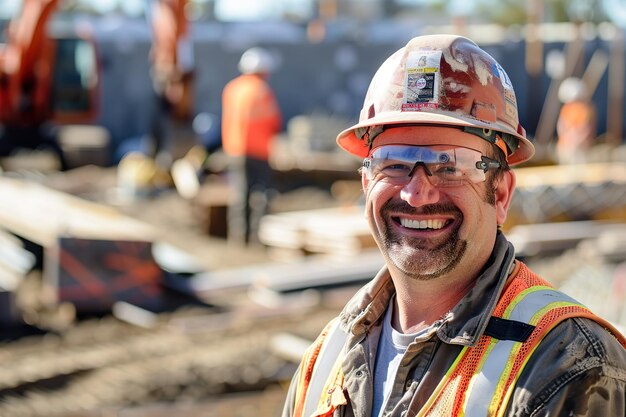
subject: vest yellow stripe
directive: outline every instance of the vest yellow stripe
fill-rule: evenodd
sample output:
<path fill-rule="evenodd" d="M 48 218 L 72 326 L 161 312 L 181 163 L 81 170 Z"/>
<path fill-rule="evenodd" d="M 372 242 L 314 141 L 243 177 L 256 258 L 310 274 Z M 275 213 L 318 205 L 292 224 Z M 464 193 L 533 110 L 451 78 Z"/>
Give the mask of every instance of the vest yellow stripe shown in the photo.
<path fill-rule="evenodd" d="M 512 312 L 519 303 L 524 299 L 525 299 L 528 294 L 543 290 L 554 290 L 554 288 L 547 286 L 534 286 L 526 289 L 520 292 L 511 302 L 505 310 L 501 318 L 509 318 Z"/>
<path fill-rule="evenodd" d="M 516 363 L 515 359 L 518 355 L 523 344 L 518 342 L 491 340 L 490 347 L 485 353 L 485 357 L 481 358 L 481 366 L 476 369 L 475 379 L 483 370 L 484 362 L 485 362 L 495 344 L 500 343 L 500 349 L 509 349 L 508 358 L 505 363 L 501 363 L 502 368 L 499 372 L 499 378 L 491 393 L 485 392 L 477 395 L 490 395 L 490 400 L 487 409 L 490 416 L 495 414 L 507 389 L 507 382 Z M 538 294 L 540 300 L 544 298 L 549 294 L 555 294 L 562 300 L 563 300 L 563 294 L 555 292 L 550 286 L 536 285 L 520 292 L 512 301 L 502 314 L 502 318 L 511 319 L 513 313 L 523 300 L 527 300 L 529 295 L 544 291 L 544 294 Z M 534 325 L 543 317 L 546 312 L 553 308 L 575 305 L 568 300 L 569 297 L 565 296 L 566 301 L 557 301 L 549 304 L 538 310 L 530 317 L 525 317 L 523 312 L 516 314 L 515 319 Z M 512 345 L 508 348 L 504 343 Z M 519 376 L 517 374 L 515 381 Z M 467 396 L 466 400 L 471 396 Z"/>
<path fill-rule="evenodd" d="M 422 417 L 426 415 L 430 412 L 432 405 L 438 400 L 439 396 L 444 388 L 449 382 L 451 376 L 454 372 L 461 361 L 465 356 L 468 353 L 469 347 L 465 346 L 461 351 L 452 364 L 431 395 L 428 400 L 416 416 L 417 417 Z"/>
<path fill-rule="evenodd" d="M 488 410 L 493 408 L 491 405 L 491 401 L 499 390 L 502 390 L 503 381 L 507 380 L 512 366 L 506 366 L 509 362 L 519 350 L 521 343 L 507 340 L 504 341 L 493 338 L 490 339 L 489 346 L 480 360 L 479 366 L 476 368 L 472 377 L 472 384 L 469 388 L 463 406 L 463 410 L 467 410 L 471 415 L 487 413 Z M 532 293 L 548 290 L 553 290 L 549 287 L 545 286 L 533 286 L 522 291 L 511 300 L 509 306 L 502 313 L 500 317 L 506 319 L 510 319 L 517 306 Z M 514 319 L 521 319 L 521 321 L 526 322 L 528 318 L 518 317 Z M 497 382 L 489 382 L 494 376 L 498 379 Z M 480 380 L 479 389 L 473 386 Z M 484 369 L 485 363 L 489 363 L 488 369 Z M 502 379 L 502 372 L 505 372 L 505 379 Z M 494 353 L 495 348 L 498 352 Z M 474 392 L 474 388 L 478 390 Z"/>
<path fill-rule="evenodd" d="M 498 410 L 499 404 L 507 404 L 516 382 L 517 381 L 530 357 L 537 347 L 541 339 L 538 339 L 524 359 L 515 376 L 512 384 L 506 384 L 510 377 L 512 369 L 515 364 L 521 348 L 523 344 L 518 342 L 511 351 L 510 356 L 500 377 L 494 394 L 489 405 L 489 415 L 501 415 L 505 410 Z M 579 303 L 567 301 L 557 301 L 547 305 L 539 310 L 533 315 L 528 324 L 535 325 L 551 310 L 566 307 L 585 307 Z M 549 328 L 550 329 L 556 325 L 554 322 Z"/>
<path fill-rule="evenodd" d="M 471 384 L 468 388 L 468 392 L 465 396 L 463 405 L 461 415 L 464 415 L 467 408 L 467 404 L 471 395 L 470 395 L 473 390 L 473 386 L 480 374 L 489 356 L 499 341 L 492 337 L 484 354 L 481 358 L 475 373 L 472 378 Z"/>

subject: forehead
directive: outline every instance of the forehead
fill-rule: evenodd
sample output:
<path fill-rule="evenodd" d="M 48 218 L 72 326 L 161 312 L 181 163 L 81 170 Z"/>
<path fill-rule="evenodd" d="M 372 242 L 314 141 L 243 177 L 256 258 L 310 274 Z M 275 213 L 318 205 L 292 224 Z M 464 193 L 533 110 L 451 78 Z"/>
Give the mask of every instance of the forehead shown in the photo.
<path fill-rule="evenodd" d="M 378 135 L 374 141 L 372 151 L 378 147 L 385 145 L 401 144 L 410 145 L 452 145 L 461 146 L 477 150 L 483 154 L 487 152 L 492 145 L 474 135 L 462 131 L 461 129 L 452 127 L 428 126 L 397 126 L 387 127 L 383 132 Z"/>

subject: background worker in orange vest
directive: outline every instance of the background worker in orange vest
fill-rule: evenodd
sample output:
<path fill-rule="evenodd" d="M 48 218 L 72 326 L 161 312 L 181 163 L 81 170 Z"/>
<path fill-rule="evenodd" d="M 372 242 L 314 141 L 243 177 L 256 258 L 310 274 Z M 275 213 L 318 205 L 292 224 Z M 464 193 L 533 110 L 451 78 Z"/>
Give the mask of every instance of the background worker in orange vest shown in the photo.
<path fill-rule="evenodd" d="M 583 80 L 575 77 L 564 79 L 559 88 L 559 98 L 562 104 L 557 123 L 557 156 L 559 164 L 584 163 L 588 160 L 588 154 L 593 145 L 596 135 L 597 123 L 596 108 L 589 95 Z"/>
<path fill-rule="evenodd" d="M 514 248 L 501 231 L 515 187 L 515 174 L 509 167 L 531 159 L 535 150 L 519 123 L 515 92 L 503 67 L 470 39 L 451 35 L 433 35 L 414 38 L 381 65 L 370 84 L 358 123 L 337 135 L 338 146 L 364 160 L 361 177 L 365 198 L 365 216 L 386 263 L 379 273 L 352 298 L 306 353 L 289 390 L 283 417 L 339 416 L 346 417 L 465 416 L 624 416 L 626 412 L 626 340 L 615 328 L 546 282 L 515 257 Z"/>
<path fill-rule="evenodd" d="M 275 68 L 275 61 L 269 51 L 256 47 L 243 52 L 239 64 L 239 69 L 242 74 L 228 83 L 224 89 L 222 97 L 222 148 L 230 157 L 229 181 L 233 186 L 233 196 L 228 213 L 228 238 L 231 242 L 246 244 L 256 241 L 257 237 L 258 222 L 267 209 L 271 176 L 271 169 L 268 162 L 273 142 L 282 125 L 282 115 L 273 91 L 267 81 L 269 75 Z"/>

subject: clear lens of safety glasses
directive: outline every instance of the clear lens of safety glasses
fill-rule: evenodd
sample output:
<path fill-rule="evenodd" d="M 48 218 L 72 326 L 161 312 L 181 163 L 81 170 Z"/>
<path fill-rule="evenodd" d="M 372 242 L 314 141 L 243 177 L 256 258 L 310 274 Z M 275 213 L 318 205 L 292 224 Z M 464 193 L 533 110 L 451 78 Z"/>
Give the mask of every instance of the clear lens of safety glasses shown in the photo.
<path fill-rule="evenodd" d="M 498 162 L 482 155 L 479 151 L 467 148 L 442 145 L 432 146 L 390 145 L 376 148 L 370 157 L 364 160 L 363 168 L 369 180 L 382 180 L 398 184 L 408 183 L 416 171 L 423 168 L 433 186 L 446 187 L 458 186 L 468 182 L 473 183 L 483 182 L 486 178 L 486 172 L 491 169 L 495 169 L 501 166 Z"/>

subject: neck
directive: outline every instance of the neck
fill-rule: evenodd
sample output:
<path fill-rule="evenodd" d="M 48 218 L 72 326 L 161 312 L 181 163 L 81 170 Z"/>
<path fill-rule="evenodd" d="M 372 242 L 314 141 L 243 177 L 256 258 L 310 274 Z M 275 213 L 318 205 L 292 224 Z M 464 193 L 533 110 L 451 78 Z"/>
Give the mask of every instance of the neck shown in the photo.
<path fill-rule="evenodd" d="M 400 276 L 392 272 L 392 277 L 396 291 L 394 316 L 392 322 L 395 329 L 403 333 L 414 333 L 433 324 L 447 313 L 464 297 L 474 284 L 476 276 L 454 280 L 449 280 L 449 276 L 427 281 L 417 281 L 411 278 Z"/>

